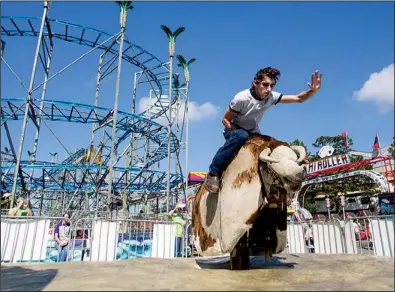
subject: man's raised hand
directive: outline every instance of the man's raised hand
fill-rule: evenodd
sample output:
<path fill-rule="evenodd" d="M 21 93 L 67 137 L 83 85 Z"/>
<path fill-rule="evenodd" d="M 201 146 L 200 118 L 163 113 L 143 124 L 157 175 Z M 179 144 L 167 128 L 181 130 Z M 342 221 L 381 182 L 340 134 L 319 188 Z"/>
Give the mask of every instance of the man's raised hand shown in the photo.
<path fill-rule="evenodd" d="M 316 92 L 319 90 L 320 90 L 321 86 L 322 77 L 322 73 L 319 73 L 317 69 L 312 75 L 311 78 L 311 83 L 307 83 L 311 91 Z"/>

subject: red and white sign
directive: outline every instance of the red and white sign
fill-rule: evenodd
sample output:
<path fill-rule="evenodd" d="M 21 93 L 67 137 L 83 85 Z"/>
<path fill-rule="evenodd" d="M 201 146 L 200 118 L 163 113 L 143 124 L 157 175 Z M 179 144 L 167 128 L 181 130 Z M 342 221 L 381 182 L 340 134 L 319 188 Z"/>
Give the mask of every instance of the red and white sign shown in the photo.
<path fill-rule="evenodd" d="M 338 155 L 322 159 L 308 164 L 306 167 L 307 174 L 313 173 L 319 171 L 321 171 L 333 168 L 338 166 L 345 165 L 350 163 L 350 156 L 347 154 L 340 154 L 342 155 Z"/>

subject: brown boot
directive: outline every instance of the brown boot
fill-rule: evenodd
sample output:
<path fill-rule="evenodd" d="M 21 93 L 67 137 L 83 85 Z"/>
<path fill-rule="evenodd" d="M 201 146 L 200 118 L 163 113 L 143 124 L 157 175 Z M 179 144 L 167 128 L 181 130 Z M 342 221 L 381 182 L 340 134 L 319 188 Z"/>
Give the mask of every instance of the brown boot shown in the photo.
<path fill-rule="evenodd" d="M 219 185 L 220 181 L 218 177 L 214 176 L 209 176 L 211 175 L 207 174 L 204 185 L 206 190 L 210 192 L 211 193 L 218 193 L 219 189 Z"/>

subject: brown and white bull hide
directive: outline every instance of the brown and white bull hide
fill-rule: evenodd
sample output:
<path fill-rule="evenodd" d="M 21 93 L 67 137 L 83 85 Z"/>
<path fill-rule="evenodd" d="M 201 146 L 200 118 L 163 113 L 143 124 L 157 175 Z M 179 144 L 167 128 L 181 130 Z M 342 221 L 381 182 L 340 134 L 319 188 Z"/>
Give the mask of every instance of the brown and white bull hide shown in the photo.
<path fill-rule="evenodd" d="M 267 204 L 266 196 L 262 196 L 262 184 L 259 174 L 259 154 L 266 148 L 274 149 L 282 144 L 289 147 L 287 143 L 278 141 L 268 136 L 257 135 L 250 138 L 235 156 L 227 168 L 223 175 L 220 190 L 218 194 L 209 193 L 202 185 L 196 195 L 194 204 L 193 213 L 194 239 L 197 251 L 204 256 L 210 256 L 221 255 L 231 252 L 244 233 L 251 229 L 253 223 L 259 214 L 261 209 Z M 284 249 L 286 241 L 286 231 L 278 231 L 278 246 L 276 249 L 276 253 Z"/>

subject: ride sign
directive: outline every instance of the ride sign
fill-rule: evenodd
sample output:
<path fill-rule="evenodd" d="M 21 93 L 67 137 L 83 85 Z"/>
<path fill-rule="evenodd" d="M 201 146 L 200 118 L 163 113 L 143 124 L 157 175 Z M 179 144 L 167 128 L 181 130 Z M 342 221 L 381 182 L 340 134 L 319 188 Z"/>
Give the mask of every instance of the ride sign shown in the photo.
<path fill-rule="evenodd" d="M 339 166 L 349 164 L 350 162 L 350 156 L 347 154 L 340 154 L 342 155 L 337 155 L 323 159 L 310 163 L 306 166 L 306 168 L 307 174 L 319 171 L 325 170 Z"/>

